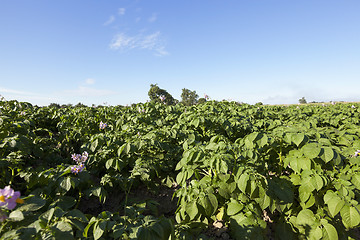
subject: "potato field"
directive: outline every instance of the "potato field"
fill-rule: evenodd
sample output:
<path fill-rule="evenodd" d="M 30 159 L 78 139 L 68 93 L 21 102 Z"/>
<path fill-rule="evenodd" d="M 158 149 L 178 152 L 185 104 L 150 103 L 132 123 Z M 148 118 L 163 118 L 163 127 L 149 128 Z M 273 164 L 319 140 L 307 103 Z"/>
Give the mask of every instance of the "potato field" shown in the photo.
<path fill-rule="evenodd" d="M 153 102 L 134 104 L 130 106 L 68 107 L 63 108 L 34 106 L 28 103 L 13 101 L 0 101 L 0 239 L 95 239 L 183 240 L 210 239 L 218 240 L 235 239 L 360 239 L 360 103 L 332 104 L 310 104 L 285 106 L 251 105 L 225 101 L 221 102 L 211 101 L 192 106 L 174 105 Z"/>

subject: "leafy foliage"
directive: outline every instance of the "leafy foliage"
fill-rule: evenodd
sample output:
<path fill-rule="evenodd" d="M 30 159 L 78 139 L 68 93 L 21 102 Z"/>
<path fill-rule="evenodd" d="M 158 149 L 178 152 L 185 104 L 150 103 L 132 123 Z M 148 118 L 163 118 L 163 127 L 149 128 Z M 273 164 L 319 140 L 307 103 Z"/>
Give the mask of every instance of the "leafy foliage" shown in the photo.
<path fill-rule="evenodd" d="M 299 99 L 299 103 L 302 104 L 306 104 L 307 102 L 305 98 L 306 97 L 301 97 L 303 98 Z"/>
<path fill-rule="evenodd" d="M 196 91 L 191 91 L 188 89 L 184 88 L 182 89 L 181 100 L 182 98 L 181 102 L 186 106 L 189 106 L 197 104 L 198 100 L 198 94 L 197 96 Z"/>
<path fill-rule="evenodd" d="M 151 84 L 150 87 L 150 91 L 149 89 L 148 95 L 151 101 L 156 102 L 158 103 L 163 102 L 168 105 L 172 105 L 176 104 L 177 101 L 173 98 L 171 94 L 170 94 L 165 90 L 158 87 L 157 84 Z"/>
<path fill-rule="evenodd" d="M 270 230 L 273 238 L 281 239 L 350 239 L 360 224 L 360 155 L 360 107 L 348 104 L 292 106 L 274 106 L 238 104 L 233 102 L 218 102 L 210 101 L 191 106 L 164 104 L 160 100 L 126 107 L 88 107 L 84 106 L 59 108 L 54 106 L 40 107 L 14 101 L 1 101 L 0 107 L 0 188 L 10 185 L 24 196 L 24 204 L 19 204 L 9 213 L 9 218 L 0 224 L 0 233 L 4 239 L 86 239 L 207 239 L 206 231 L 219 222 L 223 224 L 233 239 L 265 239 Z M 160 211 L 166 201 L 147 199 L 150 193 L 156 195 L 159 189 L 165 189 L 173 194 L 178 207 L 166 213 Z M 84 152 L 88 153 L 85 166 L 80 172 L 72 169 L 75 160 L 79 160 Z M 138 199 L 132 197 L 137 192 L 144 198 Z"/>

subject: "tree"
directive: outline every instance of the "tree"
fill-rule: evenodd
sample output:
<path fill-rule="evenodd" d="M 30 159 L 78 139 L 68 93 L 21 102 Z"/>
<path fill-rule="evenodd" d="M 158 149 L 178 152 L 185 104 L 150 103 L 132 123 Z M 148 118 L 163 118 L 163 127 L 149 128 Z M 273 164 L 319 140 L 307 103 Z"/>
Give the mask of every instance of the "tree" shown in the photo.
<path fill-rule="evenodd" d="M 198 100 L 198 96 L 199 97 L 196 93 L 196 91 L 191 91 L 188 89 L 184 88 L 183 87 L 182 92 L 181 96 L 182 100 L 181 102 L 186 106 L 189 106 L 197 104 Z"/>
<path fill-rule="evenodd" d="M 73 107 L 77 107 L 75 108 L 83 107 L 87 107 L 87 106 L 80 102 Z"/>
<path fill-rule="evenodd" d="M 170 94 L 165 90 L 158 87 L 157 84 L 151 84 L 150 86 L 150 90 L 148 91 L 148 95 L 151 101 L 158 102 L 162 102 L 168 105 L 175 105 L 177 101 L 177 100 L 173 98 L 171 94 Z"/>
<path fill-rule="evenodd" d="M 50 107 L 59 108 L 62 107 L 57 103 L 51 103 L 51 105 L 50 103 L 48 107 L 52 108 Z"/>
<path fill-rule="evenodd" d="M 207 100 L 204 98 L 199 98 L 197 104 L 201 104 L 206 102 Z"/>
<path fill-rule="evenodd" d="M 305 98 L 306 97 L 301 97 L 303 98 L 299 99 L 299 103 L 302 104 L 306 104 L 307 102 Z"/>

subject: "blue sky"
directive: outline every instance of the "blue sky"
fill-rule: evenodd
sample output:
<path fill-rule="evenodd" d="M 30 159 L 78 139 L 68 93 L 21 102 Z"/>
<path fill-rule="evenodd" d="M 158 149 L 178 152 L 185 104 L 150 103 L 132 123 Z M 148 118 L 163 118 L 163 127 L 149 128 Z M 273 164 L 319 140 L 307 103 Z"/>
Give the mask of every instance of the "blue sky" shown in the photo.
<path fill-rule="evenodd" d="M 206 94 L 213 100 L 231 100 L 253 104 L 260 101 L 266 104 L 297 103 L 299 98 L 304 97 L 309 101 L 360 101 L 360 0 L 304 0 L 300 1 L 282 0 L 126 0 L 30 1 L 20 0 L 16 1 L 2 0 L 0 4 L 0 94 L 8 100 L 14 99 L 39 105 L 76 103 L 81 102 L 87 105 L 96 104 L 123 105 L 147 101 L 150 84 L 157 84 L 179 100 L 183 88 L 195 90 L 201 98 Z"/>

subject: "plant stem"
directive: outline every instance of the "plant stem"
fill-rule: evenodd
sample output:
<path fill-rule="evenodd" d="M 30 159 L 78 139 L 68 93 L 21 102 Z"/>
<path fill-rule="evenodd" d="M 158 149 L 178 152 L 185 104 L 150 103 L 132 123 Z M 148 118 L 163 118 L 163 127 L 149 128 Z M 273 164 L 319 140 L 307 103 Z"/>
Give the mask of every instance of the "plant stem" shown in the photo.
<path fill-rule="evenodd" d="M 79 197 L 77 203 L 75 207 L 75 209 L 77 209 L 81 200 L 82 196 L 82 192 L 80 190 L 79 192 Z"/>
<path fill-rule="evenodd" d="M 126 216 L 126 210 L 128 198 L 128 196 L 131 190 L 132 184 L 133 182 L 131 178 L 130 183 L 130 185 L 128 190 L 124 192 L 126 192 L 125 200 L 124 211 L 124 216 Z"/>

